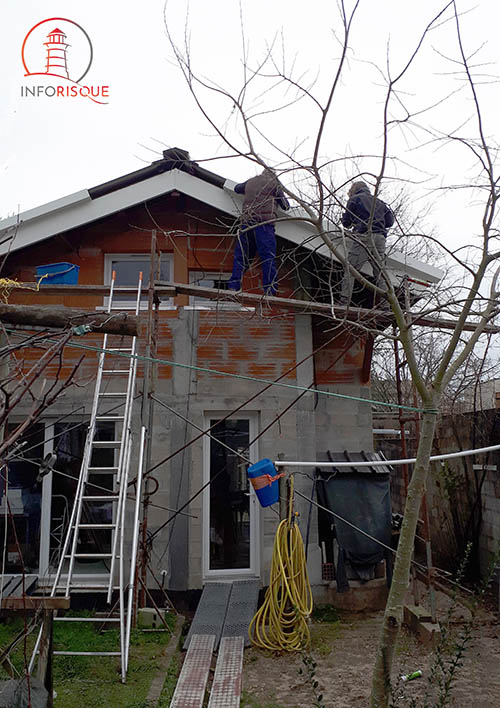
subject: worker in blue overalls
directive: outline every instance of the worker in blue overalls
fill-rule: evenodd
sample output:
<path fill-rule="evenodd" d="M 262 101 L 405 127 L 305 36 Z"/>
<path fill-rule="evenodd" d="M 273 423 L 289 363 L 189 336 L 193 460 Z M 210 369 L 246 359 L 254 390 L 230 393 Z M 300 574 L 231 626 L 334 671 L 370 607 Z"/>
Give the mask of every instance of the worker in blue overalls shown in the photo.
<path fill-rule="evenodd" d="M 285 210 L 289 210 L 289 203 L 275 174 L 271 169 L 266 168 L 262 173 L 242 183 L 236 185 L 234 189 L 236 193 L 244 195 L 243 207 L 240 222 L 240 226 L 235 249 L 232 275 L 227 287 L 232 290 L 240 290 L 243 274 L 249 267 L 257 252 L 261 262 L 264 293 L 273 295 L 277 292 L 276 241 L 274 224 L 277 214 L 277 206 Z"/>

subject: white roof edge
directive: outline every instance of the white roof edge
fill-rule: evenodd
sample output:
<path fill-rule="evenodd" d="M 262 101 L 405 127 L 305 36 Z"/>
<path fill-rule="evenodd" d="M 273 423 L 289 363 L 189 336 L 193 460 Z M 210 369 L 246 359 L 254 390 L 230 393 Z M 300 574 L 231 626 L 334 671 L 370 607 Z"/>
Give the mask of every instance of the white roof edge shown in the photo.
<path fill-rule="evenodd" d="M 122 209 L 157 197 L 176 189 L 183 193 L 235 217 L 240 216 L 242 196 L 234 193 L 235 182 L 227 178 L 222 189 L 200 178 L 177 169 L 173 169 L 148 178 L 96 198 L 92 200 L 88 190 L 82 190 L 4 220 L 0 221 L 0 243 L 0 254 L 16 251 L 77 227 L 115 213 Z M 276 233 L 283 238 L 325 256 L 338 260 L 329 250 L 321 238 L 316 233 L 312 224 L 300 219 L 305 214 L 298 208 L 293 208 L 288 212 L 282 212 L 284 217 L 296 215 L 297 220 L 286 218 L 276 221 Z M 435 267 L 406 256 L 397 250 L 387 253 L 387 262 L 390 268 L 400 273 L 406 273 L 415 279 L 435 283 L 441 280 L 443 273 Z M 333 225 L 333 237 L 338 239 L 338 233 Z M 8 236 L 16 234 L 14 243 Z"/>
<path fill-rule="evenodd" d="M 29 221 L 33 220 L 50 213 L 54 213 L 66 208 L 91 199 L 89 192 L 85 189 L 52 201 L 45 204 L 25 211 L 13 216 L 0 220 L 0 234 L 10 228 Z"/>

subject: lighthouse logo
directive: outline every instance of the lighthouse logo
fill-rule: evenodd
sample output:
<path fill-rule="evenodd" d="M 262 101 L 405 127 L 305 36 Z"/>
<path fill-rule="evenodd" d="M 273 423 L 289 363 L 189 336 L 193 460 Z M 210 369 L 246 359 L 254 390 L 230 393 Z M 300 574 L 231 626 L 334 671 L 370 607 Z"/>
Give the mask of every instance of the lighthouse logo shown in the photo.
<path fill-rule="evenodd" d="M 37 97 L 60 98 L 86 98 L 102 105 L 109 102 L 109 86 L 95 85 L 84 82 L 90 71 L 94 54 L 92 43 L 88 34 L 82 26 L 70 19 L 58 17 L 54 17 L 40 21 L 29 30 L 24 39 L 21 54 L 25 77 L 29 78 L 29 83 L 21 87 L 21 96 L 28 98 Z"/>

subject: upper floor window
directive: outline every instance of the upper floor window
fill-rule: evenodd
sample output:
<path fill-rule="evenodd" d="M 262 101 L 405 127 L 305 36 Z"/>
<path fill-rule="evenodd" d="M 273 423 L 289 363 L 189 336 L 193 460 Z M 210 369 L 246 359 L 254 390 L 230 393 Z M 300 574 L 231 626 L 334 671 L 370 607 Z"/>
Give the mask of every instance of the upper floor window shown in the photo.
<path fill-rule="evenodd" d="M 130 286 L 137 288 L 139 280 L 139 272 L 143 272 L 143 293 L 141 297 L 141 310 L 147 307 L 150 261 L 149 254 L 106 254 L 104 264 L 104 283 L 108 286 L 111 282 L 112 272 L 115 271 L 116 275 L 115 286 Z M 123 294 L 115 293 L 113 297 L 113 309 L 135 309 L 137 297 L 133 294 Z M 162 254 L 160 268 L 160 281 L 172 281 L 173 269 L 173 256 Z M 161 301 L 163 306 L 172 304 L 172 299 L 165 299 Z M 109 302 L 106 297 L 105 306 Z"/>
<path fill-rule="evenodd" d="M 231 276 L 231 273 L 202 272 L 190 271 L 189 276 L 190 284 L 192 285 L 224 291 L 228 290 L 227 284 Z M 216 308 L 233 309 L 241 309 L 241 305 L 237 302 L 228 301 L 216 299 L 212 300 L 198 295 L 192 295 L 190 298 L 190 306 L 202 309 L 212 309 Z"/>

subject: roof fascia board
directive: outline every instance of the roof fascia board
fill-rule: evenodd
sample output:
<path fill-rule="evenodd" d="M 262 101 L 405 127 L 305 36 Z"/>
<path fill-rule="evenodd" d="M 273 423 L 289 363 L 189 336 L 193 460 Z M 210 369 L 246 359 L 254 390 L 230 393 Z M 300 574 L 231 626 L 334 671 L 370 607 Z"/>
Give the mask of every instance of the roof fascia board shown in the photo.
<path fill-rule="evenodd" d="M 15 237 L 15 241 L 9 249 L 10 241 L 0 245 L 0 253 L 12 252 L 41 241 L 58 234 L 118 212 L 123 209 L 148 200 L 169 192 L 176 188 L 176 170 L 169 172 L 162 173 L 143 182 L 136 183 L 93 200 L 86 191 L 88 199 L 70 203 L 54 212 L 45 210 L 38 218 L 29 221 L 21 220 Z M 4 226 L 0 221 L 0 227 Z"/>

